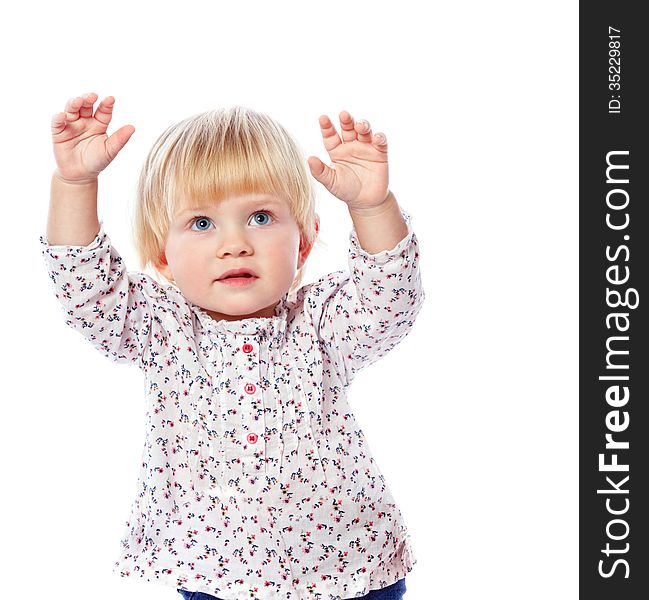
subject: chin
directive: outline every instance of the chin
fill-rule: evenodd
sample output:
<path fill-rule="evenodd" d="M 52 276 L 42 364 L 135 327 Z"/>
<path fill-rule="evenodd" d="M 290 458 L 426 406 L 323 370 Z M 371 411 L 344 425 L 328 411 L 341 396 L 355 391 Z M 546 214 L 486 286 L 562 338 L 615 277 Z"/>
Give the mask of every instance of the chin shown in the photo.
<path fill-rule="evenodd" d="M 273 303 L 271 308 L 267 308 L 269 304 L 258 305 L 257 303 L 253 304 L 248 304 L 233 302 L 229 305 L 222 305 L 207 309 L 213 318 L 218 318 L 233 320 L 240 318 L 251 318 L 259 316 L 273 316 L 275 307 L 279 300 Z M 218 317 L 215 315 L 222 315 Z"/>

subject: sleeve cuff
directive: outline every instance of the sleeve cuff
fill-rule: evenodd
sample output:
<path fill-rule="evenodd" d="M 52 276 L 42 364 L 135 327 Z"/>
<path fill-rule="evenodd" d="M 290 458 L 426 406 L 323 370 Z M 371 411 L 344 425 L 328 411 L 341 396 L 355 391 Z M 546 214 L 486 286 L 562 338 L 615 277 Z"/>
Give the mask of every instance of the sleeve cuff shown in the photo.
<path fill-rule="evenodd" d="M 394 258 L 405 254 L 413 236 L 413 231 L 410 214 L 401 207 L 400 210 L 408 229 L 406 236 L 393 248 L 388 250 L 383 250 L 375 254 L 368 253 L 361 245 L 358 239 L 355 228 L 352 228 L 349 236 L 350 248 L 354 253 L 371 260 L 378 264 L 385 264 Z"/>
<path fill-rule="evenodd" d="M 62 249 L 70 250 L 74 250 L 74 253 L 77 254 L 88 251 L 92 251 L 98 248 L 103 244 L 105 239 L 107 236 L 104 230 L 104 226 L 103 221 L 99 221 L 100 228 L 94 239 L 87 245 L 53 245 L 48 243 L 46 235 L 41 235 L 39 239 L 42 252 L 57 251 L 58 249 L 59 253 Z"/>

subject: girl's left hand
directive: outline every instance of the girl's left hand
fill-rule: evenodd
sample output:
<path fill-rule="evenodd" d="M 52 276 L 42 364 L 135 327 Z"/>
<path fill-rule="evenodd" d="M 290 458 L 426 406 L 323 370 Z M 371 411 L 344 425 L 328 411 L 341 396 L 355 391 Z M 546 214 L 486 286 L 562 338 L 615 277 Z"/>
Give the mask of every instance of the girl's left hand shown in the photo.
<path fill-rule="evenodd" d="M 342 141 L 327 115 L 320 116 L 319 121 L 325 147 L 332 162 L 330 166 L 325 165 L 318 157 L 310 156 L 307 161 L 313 177 L 322 184 L 334 195 L 347 204 L 350 210 L 370 209 L 381 205 L 389 195 L 388 182 L 387 139 L 384 133 L 372 134 L 371 125 L 366 121 L 355 121 L 347 111 L 343 111 L 339 114 L 342 133 Z"/>

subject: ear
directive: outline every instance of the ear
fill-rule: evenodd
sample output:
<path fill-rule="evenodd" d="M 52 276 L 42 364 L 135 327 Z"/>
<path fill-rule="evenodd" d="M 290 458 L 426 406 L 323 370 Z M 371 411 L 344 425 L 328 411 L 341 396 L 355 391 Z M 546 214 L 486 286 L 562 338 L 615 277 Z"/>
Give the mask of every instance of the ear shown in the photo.
<path fill-rule="evenodd" d="M 155 265 L 156 270 L 164 276 L 168 281 L 173 282 L 174 278 L 170 268 L 167 261 L 165 253 L 163 251 L 158 258 Z"/>
<path fill-rule="evenodd" d="M 300 241 L 299 258 L 297 268 L 298 270 L 303 266 L 307 259 L 310 253 L 317 238 L 317 234 L 319 231 L 319 224 L 320 220 L 318 215 L 316 213 L 315 220 L 315 226 L 316 236 L 313 243 L 307 246 L 301 235 Z"/>

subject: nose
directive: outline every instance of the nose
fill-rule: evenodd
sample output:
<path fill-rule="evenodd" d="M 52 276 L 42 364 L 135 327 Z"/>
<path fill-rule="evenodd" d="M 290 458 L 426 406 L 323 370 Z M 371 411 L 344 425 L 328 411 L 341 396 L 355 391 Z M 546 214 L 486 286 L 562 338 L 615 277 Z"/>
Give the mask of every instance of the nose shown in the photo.
<path fill-rule="evenodd" d="M 217 255 L 221 258 L 228 256 L 235 256 L 250 255 L 253 251 L 250 242 L 244 232 L 238 228 L 231 228 L 223 230 L 219 238 L 217 250 Z"/>

